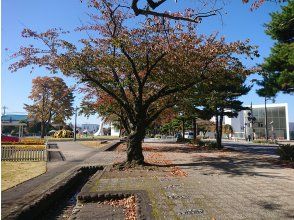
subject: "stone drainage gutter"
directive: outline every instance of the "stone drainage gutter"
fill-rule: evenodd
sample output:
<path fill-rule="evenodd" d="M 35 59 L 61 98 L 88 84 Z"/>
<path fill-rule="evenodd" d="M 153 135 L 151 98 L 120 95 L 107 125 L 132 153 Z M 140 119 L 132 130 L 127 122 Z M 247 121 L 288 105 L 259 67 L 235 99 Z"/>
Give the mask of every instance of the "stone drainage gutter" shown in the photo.
<path fill-rule="evenodd" d="M 28 204 L 22 207 L 18 207 L 13 210 L 6 216 L 0 217 L 3 219 L 42 219 L 42 217 L 47 211 L 51 209 L 55 209 L 54 205 L 61 203 L 68 194 L 73 193 L 78 189 L 80 189 L 93 174 L 100 170 L 104 170 L 102 166 L 93 167 L 81 167 L 74 170 L 72 174 L 68 176 L 48 190 L 43 194 L 39 197 L 32 201 Z M 24 201 L 25 203 L 30 201 Z"/>

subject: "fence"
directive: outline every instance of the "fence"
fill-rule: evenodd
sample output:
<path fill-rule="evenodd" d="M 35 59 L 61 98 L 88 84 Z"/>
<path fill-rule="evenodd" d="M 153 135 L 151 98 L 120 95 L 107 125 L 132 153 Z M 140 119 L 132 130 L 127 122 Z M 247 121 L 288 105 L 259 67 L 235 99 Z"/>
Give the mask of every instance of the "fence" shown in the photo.
<path fill-rule="evenodd" d="M 7 146 L 3 147 L 2 145 L 1 150 L 1 160 L 4 161 L 47 161 L 48 156 L 47 149 L 18 149 L 14 146 Z"/>

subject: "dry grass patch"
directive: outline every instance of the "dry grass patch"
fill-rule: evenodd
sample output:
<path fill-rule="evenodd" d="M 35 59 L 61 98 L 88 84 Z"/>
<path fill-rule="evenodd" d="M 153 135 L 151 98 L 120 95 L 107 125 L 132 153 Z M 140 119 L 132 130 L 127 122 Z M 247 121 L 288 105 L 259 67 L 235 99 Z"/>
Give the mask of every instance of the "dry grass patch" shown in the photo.
<path fill-rule="evenodd" d="M 78 142 L 79 144 L 89 147 L 95 148 L 99 148 L 103 147 L 108 144 L 109 144 L 109 142 L 103 143 L 101 143 L 101 141 L 94 140 L 92 141 L 82 141 Z"/>
<path fill-rule="evenodd" d="M 46 172 L 46 162 L 1 162 L 1 170 L 2 168 L 1 177 L 1 191 L 5 190 L 25 181 L 40 175 Z"/>

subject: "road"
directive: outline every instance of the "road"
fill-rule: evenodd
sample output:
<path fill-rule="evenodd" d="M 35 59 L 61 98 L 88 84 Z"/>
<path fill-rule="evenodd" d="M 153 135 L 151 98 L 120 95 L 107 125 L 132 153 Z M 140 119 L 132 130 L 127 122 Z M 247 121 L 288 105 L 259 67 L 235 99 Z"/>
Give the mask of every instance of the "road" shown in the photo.
<path fill-rule="evenodd" d="M 262 155 L 267 155 L 276 156 L 278 157 L 276 153 L 277 145 L 266 145 L 250 143 L 242 142 L 235 142 L 223 141 L 223 145 L 227 148 L 230 148 L 235 150 L 253 154 Z"/>

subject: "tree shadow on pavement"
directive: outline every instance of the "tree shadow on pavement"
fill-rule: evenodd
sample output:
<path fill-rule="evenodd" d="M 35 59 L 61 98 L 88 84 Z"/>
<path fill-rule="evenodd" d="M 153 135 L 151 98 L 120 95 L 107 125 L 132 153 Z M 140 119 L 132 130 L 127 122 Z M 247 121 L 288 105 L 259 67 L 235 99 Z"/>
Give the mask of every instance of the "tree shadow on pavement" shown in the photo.
<path fill-rule="evenodd" d="M 244 153 L 239 153 L 234 156 L 223 156 L 213 157 L 207 156 L 203 157 L 203 156 L 199 157 L 195 156 L 194 157 L 191 162 L 187 163 L 174 163 L 170 165 L 161 165 L 164 166 L 177 166 L 183 168 L 192 169 L 200 171 L 203 175 L 225 174 L 233 176 L 240 176 L 244 175 L 253 176 L 268 177 L 273 178 L 290 179 L 286 176 L 283 176 L 280 171 L 281 171 L 282 167 L 274 164 L 268 161 L 268 158 L 262 158 L 254 156 L 249 155 Z"/>
<path fill-rule="evenodd" d="M 282 212 L 285 217 L 286 218 L 293 219 L 294 217 L 294 208 L 286 210 L 284 206 L 283 208 L 283 205 L 276 203 L 272 201 L 258 201 L 256 204 L 264 209 L 268 211 L 277 211 Z"/>

